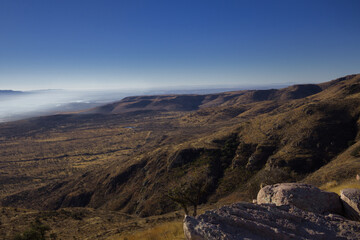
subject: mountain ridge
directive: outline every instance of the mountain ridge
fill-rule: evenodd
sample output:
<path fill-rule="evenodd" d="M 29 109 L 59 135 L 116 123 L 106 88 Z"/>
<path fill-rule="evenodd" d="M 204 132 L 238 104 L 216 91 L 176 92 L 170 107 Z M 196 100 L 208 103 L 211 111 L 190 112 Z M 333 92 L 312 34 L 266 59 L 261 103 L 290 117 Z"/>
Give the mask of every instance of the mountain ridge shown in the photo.
<path fill-rule="evenodd" d="M 120 101 L 112 103 L 88 110 L 82 112 L 87 113 L 113 114 L 136 111 L 143 110 L 172 111 L 193 111 L 212 106 L 219 106 L 229 101 L 237 102 L 241 101 L 244 103 L 250 103 L 260 101 L 276 100 L 283 101 L 302 98 L 321 92 L 323 90 L 320 85 L 312 84 L 300 84 L 280 89 L 256 90 L 247 90 L 233 91 L 221 93 L 199 95 L 197 94 L 183 94 L 179 95 L 175 94 L 167 95 L 156 95 L 136 96 L 126 97 Z"/>
<path fill-rule="evenodd" d="M 91 168 L 34 189 L 21 191 L 3 196 L 1 202 L 2 206 L 17 206 L 39 209 L 56 209 L 66 207 L 88 207 L 122 211 L 143 216 L 165 213 L 177 208 L 171 200 L 165 197 L 167 192 L 190 179 L 194 179 L 194 175 L 207 180 L 204 193 L 199 203 L 215 202 L 235 192 L 244 193 L 242 200 L 250 200 L 262 184 L 270 184 L 282 181 L 299 181 L 307 177 L 316 176 L 310 180 L 315 183 L 320 177 L 314 173 L 323 168 L 340 154 L 348 149 L 351 143 L 358 146 L 360 106 L 360 75 L 351 75 L 325 83 L 317 84 L 297 85 L 278 90 L 243 91 L 201 96 L 195 95 L 195 105 L 176 105 L 178 96 L 154 96 L 132 97 L 124 99 L 102 113 L 64 115 L 62 135 L 67 134 L 66 125 L 72 126 L 71 131 L 81 134 L 88 129 L 97 129 L 103 126 L 110 138 L 104 137 L 101 142 L 89 138 L 85 141 L 72 144 L 83 150 L 87 144 L 95 144 L 100 152 L 107 148 L 112 151 L 105 153 L 110 159 L 102 165 L 96 164 Z M 117 152 L 126 150 L 110 149 L 118 143 L 113 142 L 105 145 L 112 137 L 120 122 L 129 139 L 139 133 L 138 145 L 128 150 L 126 154 L 117 156 Z M 351 176 L 360 170 L 360 165 L 349 162 L 338 168 L 340 172 L 351 164 L 356 167 L 346 170 L 346 176 Z M 76 155 L 69 154 L 61 159 L 77 159 Z M 170 102 L 171 108 L 162 108 L 164 102 Z M 161 108 L 152 108 L 157 100 Z M 128 107 L 137 110 L 121 112 Z M 46 129 L 37 134 L 50 134 Z M 337 179 L 332 172 L 328 179 Z M 50 131 L 61 131 L 56 126 Z M 42 118 L 41 121 L 50 121 L 50 118 Z M 118 104 L 122 104 L 120 110 L 116 110 Z M 77 156 L 85 156 L 89 150 Z M 63 149 L 70 152 L 69 145 Z M 353 161 L 359 161 L 359 157 L 354 157 Z M 188 101 L 189 95 L 184 98 Z M 125 116 L 129 117 L 125 122 Z"/>

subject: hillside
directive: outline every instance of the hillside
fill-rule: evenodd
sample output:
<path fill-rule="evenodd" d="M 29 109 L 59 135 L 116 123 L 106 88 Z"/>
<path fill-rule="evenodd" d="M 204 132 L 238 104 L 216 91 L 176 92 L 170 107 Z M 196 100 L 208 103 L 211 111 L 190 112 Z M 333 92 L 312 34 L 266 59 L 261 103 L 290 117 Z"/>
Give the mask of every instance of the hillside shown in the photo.
<path fill-rule="evenodd" d="M 200 203 L 218 202 L 236 195 L 238 200 L 251 200 L 261 185 L 285 181 L 305 181 L 320 185 L 332 180 L 340 182 L 354 176 L 360 169 L 359 143 L 360 85 L 360 75 L 350 75 L 327 83 L 317 84 L 297 85 L 281 89 L 242 91 L 203 95 L 169 95 L 128 97 L 121 101 L 90 110 L 86 113 L 52 116 L 25 120 L 0 125 L 0 141 L 1 205 L 44 210 L 52 210 L 68 207 L 87 207 L 106 210 L 118 210 L 125 213 L 147 216 L 169 212 L 180 208 L 166 196 L 174 189 L 190 187 L 192 181 L 203 183 Z"/>
<path fill-rule="evenodd" d="M 223 106 L 231 106 L 235 104 L 245 104 L 262 101 L 267 101 L 271 100 L 276 101 L 283 101 L 302 98 L 310 96 L 323 90 L 320 86 L 313 84 L 308 84 L 306 85 L 295 85 L 291 87 L 279 90 L 275 89 L 246 91 L 228 92 L 216 94 L 198 95 L 168 95 L 146 96 L 127 97 L 120 101 L 109 104 L 86 111 L 84 113 L 116 114 L 129 112 L 144 111 L 192 111 L 210 107 Z"/>

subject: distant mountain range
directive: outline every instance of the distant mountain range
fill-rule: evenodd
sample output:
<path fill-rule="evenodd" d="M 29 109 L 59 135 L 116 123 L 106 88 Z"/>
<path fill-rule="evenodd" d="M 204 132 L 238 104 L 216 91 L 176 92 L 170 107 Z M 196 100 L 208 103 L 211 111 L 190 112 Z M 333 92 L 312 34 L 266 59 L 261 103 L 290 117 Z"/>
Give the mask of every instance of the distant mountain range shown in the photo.
<path fill-rule="evenodd" d="M 282 101 L 303 98 L 320 92 L 324 89 L 322 85 L 310 84 L 305 84 L 303 85 L 295 85 L 287 88 L 279 89 L 257 90 L 248 90 L 199 95 L 195 94 L 182 94 L 146 96 L 141 96 L 127 97 L 120 101 L 109 104 L 92 109 L 84 111 L 84 113 L 90 113 L 115 114 L 129 112 L 152 110 L 161 111 L 192 111 L 210 107 L 221 106 L 229 106 L 238 103 L 246 104 L 259 101 Z"/>
<path fill-rule="evenodd" d="M 6 90 L 0 90 L 0 96 L 5 95 L 13 95 L 24 94 L 24 92 L 20 91 Z"/>
<path fill-rule="evenodd" d="M 64 112 L 77 112 L 81 111 L 85 112 L 89 112 L 88 109 L 100 106 L 110 102 L 113 102 L 128 96 L 141 95 L 174 95 L 195 94 L 200 95 L 216 93 L 226 90 L 237 90 L 232 88 L 228 88 L 216 89 L 213 88 L 209 89 L 165 90 L 156 89 L 144 91 L 98 90 L 91 90 L 87 91 L 71 90 L 52 89 L 24 91 L 0 90 L 0 122 L 12 121 L 32 117 L 48 115 Z M 161 109 L 161 106 L 151 106 L 146 107 L 148 108 Z M 126 107 L 120 111 L 136 111 L 135 108 L 125 110 Z M 188 106 L 184 107 L 188 109 L 193 109 L 193 107 Z M 171 109 L 170 102 L 166 108 Z M 103 111 L 104 109 L 93 110 L 95 111 Z M 174 99 L 170 101 L 178 101 Z M 112 106 L 104 106 L 108 108 Z M 178 106 L 180 111 L 182 109 Z M 266 86 L 261 87 L 266 88 Z"/>

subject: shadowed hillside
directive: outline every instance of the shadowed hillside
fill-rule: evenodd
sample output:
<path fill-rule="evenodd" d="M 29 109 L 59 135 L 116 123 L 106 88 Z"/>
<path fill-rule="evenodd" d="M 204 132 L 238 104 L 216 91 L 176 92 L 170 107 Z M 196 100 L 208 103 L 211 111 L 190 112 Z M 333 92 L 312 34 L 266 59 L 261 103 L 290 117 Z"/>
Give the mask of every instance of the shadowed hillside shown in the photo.
<path fill-rule="evenodd" d="M 317 184 L 322 184 L 329 180 L 341 181 L 351 177 L 360 170 L 359 155 L 355 153 L 358 139 L 360 104 L 360 75 L 352 75 L 329 82 L 320 84 L 297 85 L 277 90 L 243 91 L 204 95 L 177 95 L 128 97 L 121 101 L 90 110 L 87 114 L 62 115 L 38 118 L 0 125 L 1 141 L 2 205 L 39 209 L 57 209 L 65 207 L 87 207 L 121 211 L 142 216 L 165 213 L 180 208 L 166 196 L 174 189 L 190 187 L 189 182 L 201 182 L 203 186 L 199 203 L 215 202 L 236 193 L 240 200 L 251 200 L 262 184 L 305 180 Z M 26 173 L 20 172 L 18 166 L 27 168 Z M 352 153 L 350 159 L 341 156 Z M 331 177 L 325 179 L 327 172 L 331 172 Z M 342 172 L 337 177 L 336 172 Z"/>

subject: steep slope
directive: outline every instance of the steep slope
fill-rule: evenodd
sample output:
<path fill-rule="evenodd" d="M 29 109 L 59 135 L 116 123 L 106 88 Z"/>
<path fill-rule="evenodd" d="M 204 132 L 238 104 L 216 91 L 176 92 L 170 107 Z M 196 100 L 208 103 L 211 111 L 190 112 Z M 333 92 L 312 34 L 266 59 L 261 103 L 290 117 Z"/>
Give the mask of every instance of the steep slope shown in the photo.
<path fill-rule="evenodd" d="M 360 141 L 354 142 L 349 142 L 350 147 L 340 154 L 336 156 L 333 160 L 316 171 L 308 176 L 302 181 L 313 184 L 319 186 L 326 185 L 324 184 L 330 183 L 334 184 L 351 179 L 355 180 L 356 174 L 359 174 L 360 164 Z"/>
<path fill-rule="evenodd" d="M 281 181 L 297 181 L 320 169 L 326 168 L 340 154 L 348 149 L 349 144 L 359 141 L 360 87 L 360 75 L 352 75 L 330 82 L 317 85 L 300 85 L 278 90 L 246 91 L 207 95 L 132 97 L 102 108 L 104 113 L 121 116 L 121 112 L 129 109 L 144 110 L 151 110 L 147 118 L 142 118 L 144 128 L 148 129 L 162 119 L 153 110 L 169 111 L 165 122 L 171 125 L 157 143 L 148 148 L 127 157 L 123 156 L 117 160 L 107 163 L 105 167 L 88 171 L 80 176 L 75 176 L 32 190 L 24 191 L 5 197 L 2 201 L 2 205 L 46 209 L 55 209 L 63 207 L 89 207 L 119 210 L 144 216 L 169 212 L 177 207 L 167 196 L 174 189 L 186 190 L 194 184 L 201 183 L 202 193 L 199 199 L 200 203 L 215 201 L 235 191 L 246 192 L 248 197 L 252 198 L 262 184 L 269 184 Z M 352 172 L 359 171 L 360 166 L 354 163 Z M 135 123 L 139 120 L 135 113 L 132 118 Z M 190 130 L 188 135 L 181 135 L 186 129 Z M 351 160 L 358 161 L 360 156 L 356 155 Z M 186 111 L 200 109 L 195 111 L 177 113 L 181 110 Z M 160 130 L 153 128 L 153 134 Z M 191 104 L 185 102 L 195 99 Z M 317 179 L 315 174 L 312 182 Z"/>

